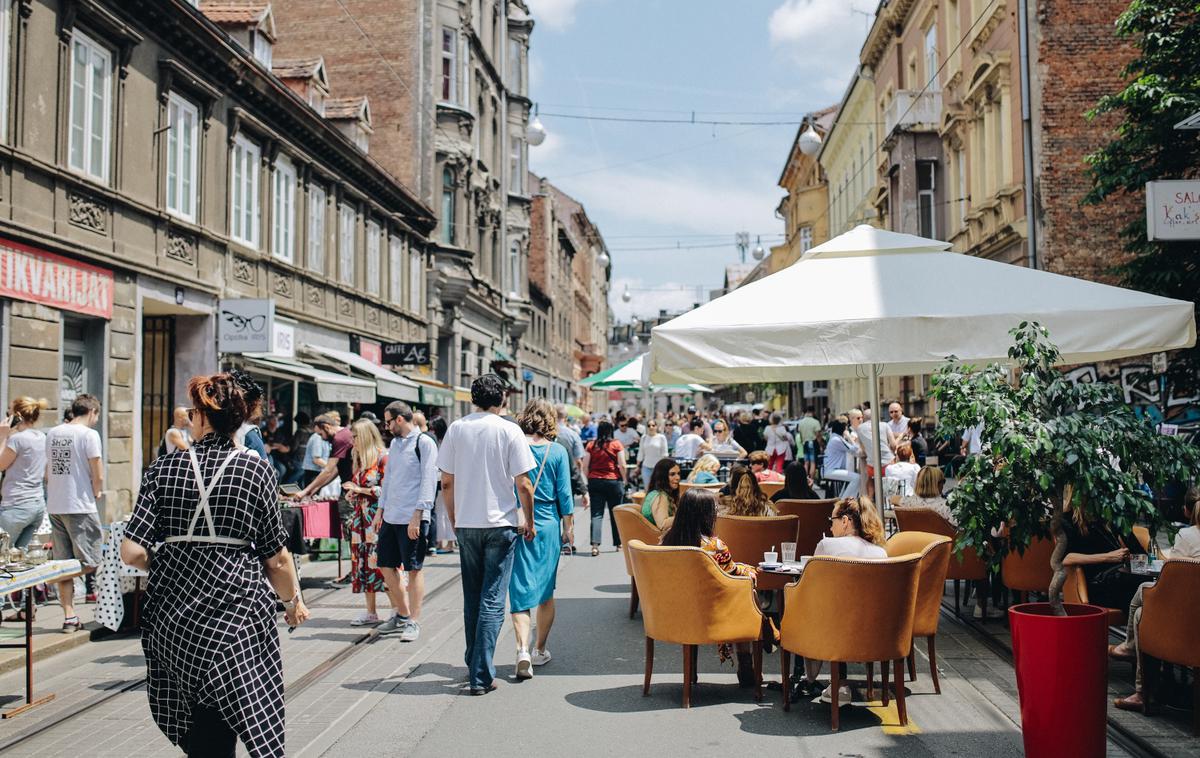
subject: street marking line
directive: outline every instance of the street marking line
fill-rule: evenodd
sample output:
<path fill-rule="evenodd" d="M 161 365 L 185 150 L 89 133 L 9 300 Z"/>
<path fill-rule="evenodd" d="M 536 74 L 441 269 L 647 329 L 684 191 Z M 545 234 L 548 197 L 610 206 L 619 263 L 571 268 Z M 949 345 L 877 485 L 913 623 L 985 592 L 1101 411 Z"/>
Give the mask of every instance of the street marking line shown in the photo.
<path fill-rule="evenodd" d="M 867 710 L 880 719 L 880 726 L 884 734 L 902 736 L 920 734 L 921 730 L 909 714 L 907 727 L 900 725 L 899 714 L 894 700 L 890 700 L 888 706 L 884 707 L 881 700 L 877 700 L 867 703 Z"/>

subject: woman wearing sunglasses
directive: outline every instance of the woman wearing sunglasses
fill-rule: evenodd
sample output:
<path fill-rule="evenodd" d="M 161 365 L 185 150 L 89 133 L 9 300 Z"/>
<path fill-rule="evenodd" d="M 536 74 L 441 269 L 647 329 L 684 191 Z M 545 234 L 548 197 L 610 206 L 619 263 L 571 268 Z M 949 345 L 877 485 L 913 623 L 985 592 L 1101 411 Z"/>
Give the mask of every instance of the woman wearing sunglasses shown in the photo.
<path fill-rule="evenodd" d="M 865 498 L 842 498 L 835 502 L 829 522 L 832 536 L 823 538 L 815 548 L 815 555 L 824 555 L 874 559 L 887 558 L 883 525 L 873 504 Z"/>

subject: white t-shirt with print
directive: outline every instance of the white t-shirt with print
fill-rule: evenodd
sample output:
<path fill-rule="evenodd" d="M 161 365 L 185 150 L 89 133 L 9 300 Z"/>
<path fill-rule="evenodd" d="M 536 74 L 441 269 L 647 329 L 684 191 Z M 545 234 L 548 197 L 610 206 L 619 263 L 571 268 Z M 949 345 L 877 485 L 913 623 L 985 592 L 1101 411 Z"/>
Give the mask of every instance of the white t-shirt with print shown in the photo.
<path fill-rule="evenodd" d="M 535 468 L 535 462 L 525 435 L 517 425 L 495 414 L 479 411 L 451 423 L 438 453 L 437 466 L 441 471 L 454 475 L 454 498 L 455 528 L 492 528 L 518 525 L 518 502 L 514 487 L 514 478 Z"/>
<path fill-rule="evenodd" d="M 46 434 L 47 478 L 46 482 L 47 512 L 51 514 L 66 514 L 97 513 L 97 507 L 91 475 L 90 460 L 101 456 L 101 442 L 99 434 L 92 428 L 80 423 L 59 424 Z"/>

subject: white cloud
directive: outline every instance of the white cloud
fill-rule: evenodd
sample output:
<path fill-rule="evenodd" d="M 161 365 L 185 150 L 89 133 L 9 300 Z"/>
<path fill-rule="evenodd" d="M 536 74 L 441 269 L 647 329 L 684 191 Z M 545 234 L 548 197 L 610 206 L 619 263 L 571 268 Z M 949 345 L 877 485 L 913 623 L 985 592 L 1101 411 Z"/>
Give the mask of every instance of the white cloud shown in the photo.
<path fill-rule="evenodd" d="M 619 323 L 627 322 L 634 317 L 646 318 L 658 315 L 660 310 L 666 310 L 669 314 L 691 309 L 695 303 L 707 301 L 707 292 L 698 293 L 695 286 L 672 281 L 648 283 L 642 278 L 617 276 L 612 280 L 609 299 L 615 320 Z M 628 304 L 622 298 L 627 286 L 630 290 L 631 300 Z"/>
<path fill-rule="evenodd" d="M 772 12 L 768 22 L 769 39 L 773 46 L 785 52 L 798 66 L 807 90 L 834 99 L 840 98 L 857 67 L 859 50 L 866 35 L 870 19 L 854 9 L 853 5 L 845 0 L 786 0 Z"/>
<path fill-rule="evenodd" d="M 531 14 L 536 22 L 553 31 L 562 32 L 573 24 L 580 0 L 530 0 L 529 5 Z"/>

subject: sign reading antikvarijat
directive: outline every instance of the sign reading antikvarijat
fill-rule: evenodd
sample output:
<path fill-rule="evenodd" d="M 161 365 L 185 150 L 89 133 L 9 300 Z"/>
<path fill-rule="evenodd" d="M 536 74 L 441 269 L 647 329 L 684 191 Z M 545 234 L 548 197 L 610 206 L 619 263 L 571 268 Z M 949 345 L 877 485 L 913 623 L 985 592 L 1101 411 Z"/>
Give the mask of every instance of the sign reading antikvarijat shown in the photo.
<path fill-rule="evenodd" d="M 403 342 L 383 343 L 382 348 L 382 361 L 384 365 L 431 365 L 431 357 L 428 343 L 424 342 L 409 343 Z"/>

